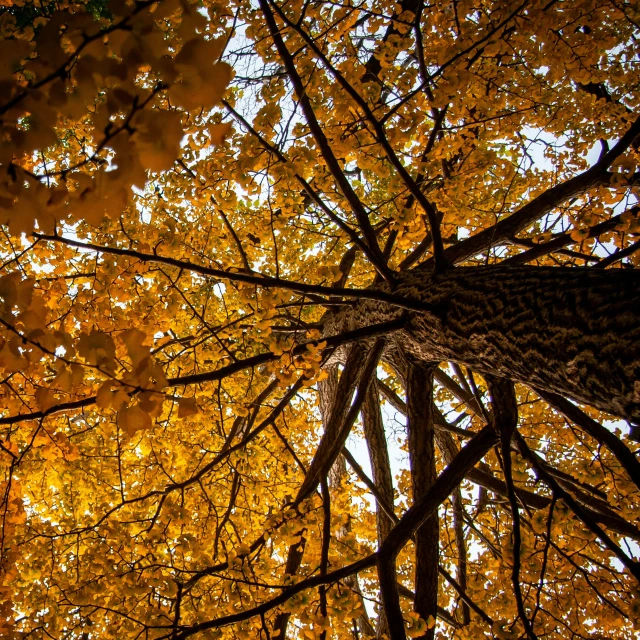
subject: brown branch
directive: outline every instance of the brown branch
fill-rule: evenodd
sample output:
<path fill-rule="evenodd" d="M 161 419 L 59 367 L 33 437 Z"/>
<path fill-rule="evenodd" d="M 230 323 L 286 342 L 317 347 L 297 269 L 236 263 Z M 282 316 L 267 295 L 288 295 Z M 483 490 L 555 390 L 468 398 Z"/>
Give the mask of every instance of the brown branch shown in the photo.
<path fill-rule="evenodd" d="M 392 475 L 388 452 L 387 444 L 376 379 L 374 378 L 369 386 L 362 410 L 362 424 L 372 470 L 374 483 L 386 505 L 376 508 L 376 519 L 378 546 L 381 546 L 391 530 L 394 520 L 388 516 L 394 516 L 394 492 Z M 390 633 L 386 614 L 383 609 L 378 618 L 377 631 L 376 636 L 381 637 Z M 390 508 L 390 515 L 384 512 Z"/>
<path fill-rule="evenodd" d="M 512 522 L 513 559 L 511 577 L 518 614 L 529 640 L 538 640 L 525 609 L 520 580 L 522 537 L 518 502 L 512 475 L 511 442 L 513 435 L 516 430 L 518 421 L 518 408 L 514 385 L 512 381 L 485 375 L 491 394 L 494 424 L 497 434 L 500 438 L 500 448 L 502 456 L 502 462 L 508 497 L 511 510 Z"/>
<path fill-rule="evenodd" d="M 484 421 L 486 418 L 485 413 L 473 394 L 465 391 L 449 376 L 441 369 L 437 368 L 434 373 L 435 380 L 448 390 L 461 402 L 465 404 L 479 417 Z"/>
<path fill-rule="evenodd" d="M 270 352 L 261 354 L 242 360 L 237 361 L 228 365 L 212 371 L 171 378 L 168 381 L 170 387 L 197 384 L 204 382 L 221 380 L 230 375 L 277 360 L 281 357 Z M 390 332 L 401 329 L 403 325 L 403 321 L 395 321 L 369 327 L 307 342 L 293 348 L 290 352 L 292 356 L 304 354 L 310 346 L 317 346 L 323 342 L 327 343 L 323 350 L 325 354 L 337 346 L 351 342 L 356 342 L 362 338 L 380 335 L 386 335 Z M 93 396 L 72 402 L 56 404 L 44 411 L 38 411 L 10 416 L 0 417 L 0 425 L 14 424 L 29 420 L 36 420 L 65 411 L 80 409 L 95 404 L 96 396 Z"/>
<path fill-rule="evenodd" d="M 413 498 L 415 503 L 428 493 L 436 479 L 435 436 L 433 402 L 433 376 L 437 363 L 426 364 L 415 362 L 408 363 L 406 376 L 408 444 Z M 436 616 L 438 588 L 439 542 L 439 518 L 436 510 L 420 527 L 416 532 L 415 545 L 415 593 L 414 609 L 425 622 Z M 436 626 L 431 626 L 422 637 L 426 640 L 433 640 Z"/>
<path fill-rule="evenodd" d="M 370 261 L 375 260 L 366 244 L 354 229 L 353 229 L 329 208 L 316 191 L 305 178 L 295 172 L 295 177 L 305 192 L 309 197 L 325 214 L 332 221 L 360 248 Z M 233 117 L 247 129 L 260 143 L 266 150 L 274 154 L 282 163 L 289 163 L 287 157 L 276 147 L 272 145 L 251 126 L 245 118 L 241 115 L 227 102 L 223 100 L 222 103 Z"/>
<path fill-rule="evenodd" d="M 640 562 L 630 558 L 627 554 L 599 525 L 590 513 L 581 505 L 566 491 L 560 485 L 548 470 L 548 465 L 542 458 L 529 448 L 523 437 L 516 433 L 514 441 L 520 454 L 528 461 L 537 474 L 551 489 L 557 498 L 561 498 L 590 531 L 600 539 L 606 548 L 610 550 L 635 578 L 640 583 Z"/>
<path fill-rule="evenodd" d="M 344 389 L 339 383 L 337 396 L 334 402 L 334 408 L 326 430 L 319 444 L 304 481 L 298 492 L 295 500 L 296 504 L 308 497 L 315 489 L 321 477 L 325 475 L 341 451 L 366 397 L 366 393 L 384 345 L 384 339 L 378 339 L 367 353 L 356 346 L 352 349 L 353 356 L 352 361 L 348 359 L 341 377 L 345 377 Z M 357 379 L 357 388 L 353 404 L 349 403 L 353 387 Z M 348 410 L 345 416 L 345 406 Z"/>
<path fill-rule="evenodd" d="M 583 492 L 583 506 L 595 520 L 615 532 L 640 541 L 640 530 L 632 523 L 626 520 L 615 512 L 603 501 L 591 495 L 585 500 Z M 633 468 L 638 464 L 633 455 L 623 443 L 610 432 L 593 420 L 588 428 L 593 430 L 592 436 L 606 444 L 619 456 L 620 461 L 625 460 L 623 464 L 634 480 L 635 476 L 628 470 Z M 477 398 L 465 391 L 452 379 L 440 369 L 436 369 L 434 377 L 483 420 L 487 420 L 485 415 L 479 411 Z M 474 468 L 467 474 L 467 480 L 496 494 L 507 497 L 507 489 L 505 483 L 492 475 L 484 469 Z M 547 508 L 551 500 L 546 497 L 519 487 L 517 493 L 519 499 L 528 507 L 535 509 Z M 542 397 L 553 406 L 555 401 L 559 405 L 554 408 L 560 410 L 559 406 L 568 411 L 573 407 L 580 413 L 572 413 L 576 420 L 571 419 L 587 431 L 587 425 L 578 423 L 579 414 L 585 415 L 576 407 L 559 396 L 537 389 L 533 389 Z M 442 417 L 442 424 L 436 411 L 436 426 L 440 439 L 445 436 L 447 431 L 468 437 L 475 434 L 450 426 Z M 406 416 L 406 407 L 403 401 L 389 388 L 379 380 L 380 389 L 395 407 Z M 568 481 L 561 472 L 549 466 L 549 472 L 562 481 Z M 452 439 L 449 444 L 450 451 L 449 455 L 455 455 L 457 448 Z M 590 487 L 581 484 L 579 488 L 591 491 Z M 620 445 L 627 451 L 626 455 Z"/>
<path fill-rule="evenodd" d="M 374 129 L 377 141 L 383 149 L 389 161 L 394 168 L 408 190 L 424 211 L 428 218 L 433 244 L 435 269 L 439 272 L 444 270 L 447 266 L 443 261 L 444 247 L 440 230 L 440 221 L 435 207 L 426 197 L 401 161 L 387 138 L 384 126 L 375 116 L 366 101 L 352 86 L 346 79 L 329 61 L 311 37 L 295 23 L 288 19 L 286 15 L 278 6 L 274 5 L 281 19 L 302 38 L 317 57 L 321 60 L 325 67 L 362 111 L 366 119 Z"/>
<path fill-rule="evenodd" d="M 394 524 L 399 522 L 399 517 L 395 515 L 392 502 L 387 499 L 373 481 L 369 477 L 346 447 L 343 447 L 341 453 L 357 475 L 358 479 L 365 484 L 376 500 L 377 505 L 379 506 L 382 513 Z"/>
<path fill-rule="evenodd" d="M 396 581 L 395 560 L 398 553 L 407 543 L 415 532 L 438 508 L 478 462 L 482 459 L 495 443 L 495 433 L 493 427 L 487 426 L 463 447 L 451 464 L 447 466 L 424 496 L 416 501 L 412 507 L 405 513 L 398 524 L 392 530 L 377 554 L 377 564 L 381 581 L 381 594 L 386 611 L 394 611 L 393 617 L 390 616 L 390 631 L 394 640 L 406 640 Z"/>
<path fill-rule="evenodd" d="M 461 588 L 466 592 L 467 586 L 467 548 L 464 533 L 464 506 L 461 489 L 457 487 L 452 494 L 451 500 L 453 511 L 453 524 L 457 555 L 457 575 Z M 469 606 L 464 599 L 462 602 L 462 611 L 463 625 L 466 626 L 471 622 Z"/>
<path fill-rule="evenodd" d="M 377 503 L 392 523 L 397 524 L 401 520 L 394 513 L 392 504 L 387 502 L 371 479 L 366 474 L 347 449 L 343 448 L 342 453 L 347 461 L 353 469 L 358 477 L 369 489 L 375 498 Z M 460 596 L 464 604 L 473 610 L 486 622 L 490 625 L 493 624 L 493 620 L 470 598 L 463 585 L 456 581 L 446 569 L 440 565 L 438 571 Z M 401 596 L 405 596 L 414 599 L 415 594 L 399 583 L 398 588 Z M 439 617 L 442 608 L 438 607 Z"/>
<path fill-rule="evenodd" d="M 602 445 L 606 446 L 615 456 L 636 486 L 640 489 L 640 463 L 632 451 L 614 434 L 563 397 L 544 390 L 534 388 L 535 392 L 568 420 L 576 425 Z"/>
<path fill-rule="evenodd" d="M 203 275 L 219 279 L 245 283 L 265 288 L 279 288 L 305 294 L 318 294 L 330 296 L 340 296 L 351 298 L 376 300 L 409 310 L 427 312 L 434 312 L 436 308 L 431 305 L 381 291 L 369 289 L 346 289 L 301 283 L 268 276 L 227 271 L 155 254 L 149 254 L 130 249 L 103 246 L 77 241 L 63 236 L 39 234 L 33 235 L 42 240 L 57 242 L 82 249 L 96 252 L 129 257 L 137 259 L 144 263 L 157 263 L 164 264 Z M 318 304 L 323 304 L 322 299 Z"/>
<path fill-rule="evenodd" d="M 331 510 L 330 495 L 326 475 L 321 480 L 321 488 L 323 515 L 322 538 L 321 554 L 320 573 L 321 576 L 326 576 L 328 572 L 328 567 L 329 561 L 328 559 L 331 536 Z M 319 588 L 320 604 L 320 613 L 323 618 L 327 618 L 327 609 L 326 586 L 321 584 Z M 326 640 L 326 630 L 323 630 L 320 636 L 320 640 Z"/>
<path fill-rule="evenodd" d="M 586 171 L 547 190 L 503 220 L 465 240 L 445 250 L 445 258 L 452 264 L 456 264 L 512 237 L 540 218 L 571 198 L 583 194 L 593 187 L 600 185 L 608 185 L 611 175 L 607 170 L 614 161 L 628 149 L 640 134 L 640 117 L 638 117 L 611 150 Z M 427 260 L 418 267 L 426 271 L 434 268 L 431 260 Z"/>
<path fill-rule="evenodd" d="M 592 517 L 605 526 L 621 535 L 627 536 L 635 540 L 640 540 L 640 530 L 632 523 L 624 519 L 607 506 L 603 501 L 590 497 L 588 503 L 583 505 Z M 478 404 L 476 398 L 462 389 L 459 385 L 439 368 L 435 372 L 435 377 L 447 387 L 458 399 L 466 404 L 481 420 L 486 420 L 485 414 L 479 412 Z M 470 469 L 466 479 L 498 495 L 507 497 L 507 489 L 505 483 L 491 475 L 488 471 L 478 468 Z M 518 497 L 526 506 L 536 509 L 543 509 L 548 507 L 551 499 L 518 487 L 517 492 Z M 599 427 L 610 435 L 599 431 L 599 437 L 610 439 L 616 437 L 601 426 Z M 549 471 L 557 476 L 562 473 L 549 466 Z M 536 393 L 543 397 L 543 391 L 535 389 Z M 627 457 L 627 464 L 633 466 L 633 462 Z M 554 394 L 550 394 L 549 397 L 560 398 Z M 613 447 L 617 445 L 611 440 Z"/>
<path fill-rule="evenodd" d="M 210 629 L 225 627 L 265 613 L 285 603 L 295 595 L 303 591 L 323 585 L 331 584 L 369 568 L 375 565 L 376 559 L 376 554 L 370 554 L 364 558 L 351 564 L 323 575 L 319 575 L 308 578 L 284 590 L 277 596 L 253 608 L 233 614 L 202 622 L 186 627 L 181 627 L 177 633 L 173 631 L 165 636 L 161 636 L 160 639 L 182 640 L 200 632 Z"/>
<path fill-rule="evenodd" d="M 391 530 L 389 517 L 383 513 L 390 508 L 391 522 L 395 511 L 393 510 L 394 498 L 393 479 L 389 457 L 383 419 L 380 407 L 378 392 L 377 380 L 373 380 L 370 384 L 362 410 L 362 419 L 364 435 L 371 465 L 374 485 L 383 501 L 382 512 L 377 509 L 377 518 L 378 542 L 380 546 Z"/>
<path fill-rule="evenodd" d="M 357 344 L 353 345 L 348 354 L 343 371 L 338 382 L 329 416 L 326 423 L 325 430 L 300 488 L 292 504 L 297 505 L 312 494 L 321 480 L 325 478 L 340 452 L 354 424 L 363 402 L 371 377 L 376 366 L 384 343 L 380 339 L 369 351 Z M 296 575 L 300 567 L 305 539 L 290 546 L 287 554 L 286 571 L 287 575 Z M 285 611 L 278 615 L 274 624 L 274 633 L 285 639 L 290 614 Z M 353 403 L 350 403 L 355 389 L 356 394 Z"/>
<path fill-rule="evenodd" d="M 294 60 L 283 39 L 267 0 L 258 0 L 272 39 L 287 71 L 288 76 L 294 88 L 297 100 L 301 107 L 310 130 L 317 144 L 322 156 L 356 218 L 369 250 L 368 255 L 372 261 L 373 265 L 383 278 L 389 282 L 393 282 L 393 275 L 386 263 L 381 251 L 374 231 L 364 207 L 342 170 L 333 152 L 307 95 L 301 78 L 296 68 Z"/>
<path fill-rule="evenodd" d="M 449 432 L 464 438 L 472 438 L 477 432 L 462 429 L 448 423 L 436 405 L 434 403 L 434 424 L 436 431 L 441 431 Z M 407 413 L 406 403 L 383 381 L 378 379 L 377 384 L 379 389 L 392 406 L 406 417 Z"/>
<path fill-rule="evenodd" d="M 508 258 L 502 261 L 502 264 L 507 264 L 511 265 L 520 264 L 525 264 L 553 252 L 557 252 L 570 243 L 575 242 L 569 233 L 565 233 L 548 242 L 536 245 L 520 254 Z M 594 238 L 610 231 L 615 230 L 621 220 L 623 214 L 619 214 L 606 221 L 593 226 L 589 230 L 588 238 Z M 633 207 L 624 213 L 630 212 L 636 214 L 640 209 L 637 207 Z M 599 260 L 596 256 L 592 259 Z"/>
<path fill-rule="evenodd" d="M 233 227 L 229 221 L 226 215 L 222 209 L 218 209 L 217 211 L 222 218 L 225 225 L 232 237 L 242 261 L 244 267 L 248 272 L 252 272 L 253 270 L 250 265 L 245 251 L 243 246 Z"/>
<path fill-rule="evenodd" d="M 493 619 L 482 609 L 474 602 L 463 588 L 445 568 L 441 566 L 439 570 L 440 573 L 445 579 L 454 589 L 460 596 L 464 603 L 465 603 L 482 619 L 489 625 L 493 625 Z"/>
<path fill-rule="evenodd" d="M 601 260 L 596 266 L 599 268 L 605 268 L 619 261 L 636 253 L 640 248 L 640 239 L 624 248 L 618 250 L 609 256 Z"/>

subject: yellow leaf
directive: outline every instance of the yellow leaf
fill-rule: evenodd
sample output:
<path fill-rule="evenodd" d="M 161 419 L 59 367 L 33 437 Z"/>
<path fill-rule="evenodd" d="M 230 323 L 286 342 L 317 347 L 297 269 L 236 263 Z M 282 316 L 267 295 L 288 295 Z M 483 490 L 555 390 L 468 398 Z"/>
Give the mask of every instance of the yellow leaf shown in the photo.
<path fill-rule="evenodd" d="M 147 336 L 144 332 L 136 328 L 132 328 L 121 333 L 120 338 L 127 348 L 127 352 L 135 367 L 145 358 L 149 357 L 150 348 L 142 346 Z"/>
<path fill-rule="evenodd" d="M 88 334 L 82 333 L 78 341 L 78 353 L 89 363 L 109 370 L 115 367 L 115 345 L 111 336 L 103 332 L 94 329 Z"/>
<path fill-rule="evenodd" d="M 103 408 L 107 408 L 111 407 L 111 401 L 113 394 L 111 387 L 112 385 L 111 381 L 105 381 L 101 386 L 98 391 L 96 395 L 96 403 L 99 407 Z"/>
<path fill-rule="evenodd" d="M 147 430 L 151 428 L 152 424 L 150 416 L 142 410 L 139 406 L 135 405 L 136 406 L 122 408 L 118 413 L 118 424 L 125 436 L 130 437 L 140 430 Z"/>
<path fill-rule="evenodd" d="M 195 398 L 182 398 L 178 400 L 178 418 L 184 418 L 198 413 L 199 411 Z"/>
<path fill-rule="evenodd" d="M 39 388 L 35 393 L 35 398 L 38 405 L 42 411 L 46 412 L 50 408 L 55 405 L 57 401 L 53 390 L 44 388 Z"/>
<path fill-rule="evenodd" d="M 69 392 L 72 388 L 72 376 L 71 372 L 67 367 L 63 367 L 58 373 L 55 378 L 52 384 L 58 388 L 63 391 Z"/>
<path fill-rule="evenodd" d="M 30 53 L 30 45 L 26 42 L 0 39 L 0 80 L 4 80 L 11 77 L 12 75 L 20 66 L 21 61 Z"/>
<path fill-rule="evenodd" d="M 232 122 L 222 123 L 209 125 L 207 128 L 210 138 L 212 144 L 215 145 L 221 144 L 227 135 L 228 135 L 232 128 Z"/>
<path fill-rule="evenodd" d="M 136 132 L 133 138 L 137 148 L 140 161 L 143 167 L 154 172 L 166 171 L 172 167 L 180 152 L 180 143 L 183 136 L 183 132 L 180 113 L 147 109 L 141 111 L 134 121 Z"/>
<path fill-rule="evenodd" d="M 139 404 L 140 408 L 151 416 L 158 417 L 162 411 L 162 406 L 164 399 L 164 395 L 160 393 L 156 393 L 145 391 L 140 394 L 139 399 Z"/>
<path fill-rule="evenodd" d="M 589 237 L 589 229 L 585 228 L 574 228 L 570 233 L 570 237 L 576 242 L 581 242 Z"/>
<path fill-rule="evenodd" d="M 221 62 L 211 65 L 192 66 L 191 61 L 187 62 L 181 56 L 182 52 L 176 58 L 176 67 L 181 73 L 179 80 L 171 84 L 168 93 L 172 103 L 187 110 L 199 108 L 209 109 L 219 103 L 233 75 L 232 69 L 227 63 Z"/>

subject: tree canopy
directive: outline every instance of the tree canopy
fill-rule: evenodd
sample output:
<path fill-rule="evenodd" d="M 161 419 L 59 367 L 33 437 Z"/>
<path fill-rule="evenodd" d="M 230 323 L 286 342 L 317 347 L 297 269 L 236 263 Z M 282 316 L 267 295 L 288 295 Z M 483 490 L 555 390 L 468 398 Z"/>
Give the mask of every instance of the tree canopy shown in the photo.
<path fill-rule="evenodd" d="M 637 632 L 640 613 L 640 464 L 637 458 L 640 411 L 640 224 L 638 216 L 640 134 L 639 7 L 628 0 L 454 0 L 429 4 L 419 0 L 0 0 L 0 635 L 11 638 L 281 638 L 627 639 Z"/>

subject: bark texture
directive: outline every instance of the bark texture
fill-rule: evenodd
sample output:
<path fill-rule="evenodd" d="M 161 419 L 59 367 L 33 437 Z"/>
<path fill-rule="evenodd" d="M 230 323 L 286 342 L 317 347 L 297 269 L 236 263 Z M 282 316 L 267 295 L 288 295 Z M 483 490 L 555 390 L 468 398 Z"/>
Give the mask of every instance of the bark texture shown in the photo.
<path fill-rule="evenodd" d="M 498 265 L 483 267 L 458 267 L 437 276 L 419 269 L 400 275 L 394 295 L 425 304 L 425 312 L 409 312 L 382 302 L 365 301 L 336 319 L 340 327 L 354 328 L 406 315 L 406 326 L 389 341 L 389 352 L 405 349 L 423 362 L 446 361 L 462 363 L 479 372 L 514 380 L 582 402 L 637 423 L 640 417 L 640 271 Z"/>
<path fill-rule="evenodd" d="M 393 481 L 387 446 L 386 436 L 378 396 L 377 381 L 373 381 L 369 388 L 362 411 L 364 432 L 372 470 L 373 480 L 380 493 L 389 505 L 394 505 L 394 498 Z M 380 545 L 387 536 L 393 525 L 391 519 L 378 507 L 377 514 L 378 541 Z"/>
<path fill-rule="evenodd" d="M 389 506 L 393 508 L 394 498 L 393 481 L 382 414 L 376 380 L 372 380 L 368 390 L 362 410 L 363 426 L 373 477 L 373 481 L 381 496 Z M 376 510 L 376 517 L 378 545 L 382 545 L 394 525 L 391 519 L 377 503 Z M 388 620 L 383 609 L 379 614 L 376 635 L 379 638 L 389 634 Z"/>
<path fill-rule="evenodd" d="M 436 480 L 435 436 L 433 409 L 433 373 L 438 363 L 426 364 L 410 362 L 407 371 L 407 426 L 413 497 L 415 503 L 425 496 Z M 417 531 L 415 536 L 416 554 L 416 570 L 414 610 L 426 621 L 435 620 L 437 613 L 439 551 L 439 517 L 436 509 Z M 432 640 L 435 636 L 435 627 L 433 624 L 421 638 Z"/>

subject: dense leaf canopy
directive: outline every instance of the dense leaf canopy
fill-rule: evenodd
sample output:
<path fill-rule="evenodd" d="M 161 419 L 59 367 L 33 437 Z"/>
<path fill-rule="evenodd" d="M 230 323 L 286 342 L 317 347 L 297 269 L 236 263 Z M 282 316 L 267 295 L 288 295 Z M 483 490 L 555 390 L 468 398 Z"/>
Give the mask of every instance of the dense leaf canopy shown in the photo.
<path fill-rule="evenodd" d="M 448 2 L 365 0 L 0 0 L 0 636 L 20 638 L 431 638 L 630 638 L 640 619 L 640 475 L 633 421 L 640 421 L 639 224 L 640 78 L 638 5 L 624 0 L 452 0 Z"/>

